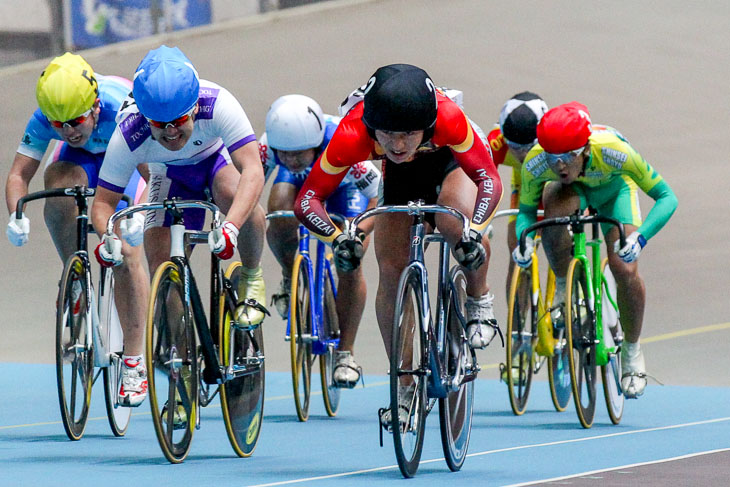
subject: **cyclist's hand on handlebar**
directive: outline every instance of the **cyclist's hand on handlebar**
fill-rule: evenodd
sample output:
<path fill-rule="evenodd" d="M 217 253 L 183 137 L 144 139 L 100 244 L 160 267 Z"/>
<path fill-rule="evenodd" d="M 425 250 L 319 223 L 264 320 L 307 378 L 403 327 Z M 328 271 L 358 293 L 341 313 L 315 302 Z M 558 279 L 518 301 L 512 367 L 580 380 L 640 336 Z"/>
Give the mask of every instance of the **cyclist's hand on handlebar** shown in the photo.
<path fill-rule="evenodd" d="M 133 247 L 139 246 L 143 242 L 145 218 L 142 212 L 138 212 L 133 214 L 131 218 L 125 218 L 120 222 L 120 226 L 122 237 L 127 243 Z"/>
<path fill-rule="evenodd" d="M 461 240 L 456 246 L 454 250 L 454 255 L 458 263 L 467 269 L 472 270 L 478 269 L 484 262 L 486 258 L 486 252 L 482 243 L 482 235 L 477 231 L 472 229 L 469 233 L 469 240 Z"/>
<path fill-rule="evenodd" d="M 10 219 L 7 228 L 6 233 L 9 240 L 13 245 L 19 247 L 28 242 L 29 230 L 29 220 L 23 213 L 20 219 L 15 219 L 15 211 L 10 215 Z"/>
<path fill-rule="evenodd" d="M 102 267 L 109 267 L 121 265 L 123 258 L 121 251 L 122 247 L 122 241 L 114 234 L 110 236 L 105 233 L 102 237 L 101 241 L 97 246 L 94 252 L 97 260 Z"/>
<path fill-rule="evenodd" d="M 623 248 L 619 248 L 621 242 L 617 239 L 614 244 L 614 251 L 623 262 L 627 263 L 631 263 L 637 260 L 642 249 L 646 243 L 646 239 L 638 232 L 635 231 L 626 238 L 626 243 Z"/>
<path fill-rule="evenodd" d="M 347 272 L 353 271 L 359 267 L 364 253 L 362 238 L 364 235 L 361 231 L 353 240 L 349 239 L 343 234 L 338 235 L 333 242 L 332 246 L 333 250 L 335 265 L 339 270 Z"/>
<path fill-rule="evenodd" d="M 239 231 L 234 224 L 228 221 L 226 221 L 218 227 L 211 231 L 208 235 L 208 242 L 211 252 L 215 253 L 220 259 L 226 260 L 232 257 L 237 246 L 237 239 Z"/>
<path fill-rule="evenodd" d="M 519 245 L 514 249 L 512 253 L 512 257 L 514 261 L 518 266 L 522 268 L 526 268 L 530 266 L 532 262 L 532 256 L 534 249 L 534 243 L 533 238 L 528 236 L 525 242 L 525 252 L 521 254 Z"/>

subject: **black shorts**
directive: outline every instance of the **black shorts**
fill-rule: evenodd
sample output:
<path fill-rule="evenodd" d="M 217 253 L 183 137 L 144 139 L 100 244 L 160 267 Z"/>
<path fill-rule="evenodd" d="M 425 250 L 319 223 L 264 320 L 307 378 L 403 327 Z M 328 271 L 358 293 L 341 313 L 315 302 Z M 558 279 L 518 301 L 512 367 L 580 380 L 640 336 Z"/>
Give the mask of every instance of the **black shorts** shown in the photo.
<path fill-rule="evenodd" d="M 411 161 L 397 164 L 385 159 L 382 165 L 382 184 L 379 201 L 380 205 L 404 205 L 409 202 L 421 199 L 426 204 L 436 204 L 444 179 L 450 172 L 459 167 L 448 146 L 435 151 L 418 156 Z M 425 220 L 435 228 L 434 214 L 428 214 Z"/>

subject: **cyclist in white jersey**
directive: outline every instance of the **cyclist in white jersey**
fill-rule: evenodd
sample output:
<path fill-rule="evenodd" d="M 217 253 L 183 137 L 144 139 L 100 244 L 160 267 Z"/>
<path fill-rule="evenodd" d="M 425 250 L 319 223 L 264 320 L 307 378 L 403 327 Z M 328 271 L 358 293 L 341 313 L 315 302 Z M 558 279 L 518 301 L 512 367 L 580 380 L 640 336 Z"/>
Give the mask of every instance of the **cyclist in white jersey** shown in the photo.
<path fill-rule="evenodd" d="M 215 83 L 200 79 L 193 65 L 179 49 L 162 46 L 149 52 L 141 62 L 134 75 L 132 96 L 125 102 L 117 117 L 118 125 L 110 141 L 99 177 L 99 189 L 92 208 L 92 219 L 97 230 L 105 228 L 123 188 L 137 165 L 143 162 L 149 163 L 149 202 L 160 202 L 169 198 L 206 199 L 209 194 L 226 215 L 226 221 L 209 234 L 209 246 L 221 259 L 230 259 L 237 247 L 243 264 L 239 292 L 240 303 L 235 318 L 239 322 L 255 325 L 263 321 L 265 290 L 260 262 L 265 225 L 265 212 L 257 203 L 263 189 L 264 177 L 254 132 L 244 110 L 230 92 Z M 137 254 L 130 254 L 131 246 L 141 244 L 143 231 L 149 269 L 153 269 L 169 258 L 170 222 L 164 210 L 147 213 L 144 228 L 134 233 L 122 233 L 124 244 L 115 236 L 110 238 L 104 235 L 94 254 L 103 266 L 119 265 L 121 269 L 143 267 Z M 141 272 L 126 272 L 119 276 L 134 292 L 134 313 L 127 317 L 138 330 L 140 355 L 149 283 Z M 186 227 L 201 229 L 204 222 L 203 210 L 187 210 Z"/>
<path fill-rule="evenodd" d="M 338 126 L 340 118 L 324 114 L 319 104 L 310 97 L 293 94 L 280 97 L 272 104 L 266 117 L 266 131 L 260 139 L 260 151 L 267 179 L 278 166 L 278 171 L 271 190 L 268 203 L 268 211 L 293 210 L 295 198 L 316 160 L 326 147 Z M 354 343 L 366 300 L 366 284 L 362 267 L 350 270 L 337 269 L 339 279 L 336 305 L 340 331 L 340 336 L 333 375 L 334 382 L 340 387 L 355 387 L 363 372 L 353 357 Z M 376 205 L 381 176 L 380 172 L 371 161 L 362 161 L 352 166 L 343 181 L 326 202 L 327 211 L 351 219 L 367 209 Z M 282 269 L 282 279 L 278 293 L 271 298 L 282 318 L 288 317 L 292 270 L 298 242 L 297 220 L 274 219 L 270 223 L 267 233 L 267 241 Z M 368 220 L 360 229 L 364 237 L 372 231 L 372 220 Z M 369 238 L 363 237 L 363 253 L 367 247 Z"/>

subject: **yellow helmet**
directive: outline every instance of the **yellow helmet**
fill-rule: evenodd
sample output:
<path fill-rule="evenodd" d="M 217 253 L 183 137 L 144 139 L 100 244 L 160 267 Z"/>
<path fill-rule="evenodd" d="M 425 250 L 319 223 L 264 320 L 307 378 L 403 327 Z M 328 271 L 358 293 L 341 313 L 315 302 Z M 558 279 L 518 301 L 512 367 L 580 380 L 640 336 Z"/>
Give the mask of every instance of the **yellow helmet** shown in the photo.
<path fill-rule="evenodd" d="M 39 107 L 43 114 L 50 120 L 66 121 L 78 117 L 92 107 L 98 95 L 98 84 L 93 69 L 81 56 L 67 52 L 61 56 L 54 58 L 41 74 L 38 80 L 36 88 L 36 96 Z"/>

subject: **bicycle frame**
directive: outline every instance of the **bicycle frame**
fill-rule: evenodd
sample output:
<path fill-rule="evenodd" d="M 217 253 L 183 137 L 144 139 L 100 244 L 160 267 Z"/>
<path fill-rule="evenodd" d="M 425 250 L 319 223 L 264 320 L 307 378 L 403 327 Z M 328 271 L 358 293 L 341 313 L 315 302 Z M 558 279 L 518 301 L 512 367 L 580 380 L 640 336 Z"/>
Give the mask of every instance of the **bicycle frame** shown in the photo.
<path fill-rule="evenodd" d="M 520 237 L 520 247 L 524 252 L 526 236 L 539 228 L 550 226 L 567 225 L 571 230 L 573 237 L 573 257 L 581 262 L 586 274 L 586 289 L 584 289 L 586 304 L 591 312 L 593 326 L 596 331 L 596 365 L 603 366 L 609 362 L 610 354 L 617 353 L 617 347 L 607 347 L 604 340 L 603 315 L 602 305 L 603 301 L 603 284 L 605 278 L 601 269 L 600 246 L 603 241 L 599 236 L 599 223 L 610 223 L 619 229 L 620 246 L 625 246 L 625 236 L 622 223 L 612 218 L 596 214 L 594 209 L 590 208 L 589 215 L 582 215 L 579 209 L 574 215 L 547 219 L 529 226 Z M 592 238 L 588 239 L 584 228 L 586 224 L 590 224 L 592 228 Z M 611 303 L 615 304 L 611 298 Z"/>
<path fill-rule="evenodd" d="M 408 278 L 414 271 L 420 279 L 421 309 L 417 311 L 423 316 L 423 331 L 426 335 L 428 344 L 427 351 L 428 370 L 422 370 L 423 375 L 428 375 L 427 394 L 429 398 L 446 398 L 450 392 L 458 390 L 461 384 L 475 379 L 478 367 L 462 377 L 449 377 L 443 358 L 446 344 L 447 314 L 449 291 L 446 286 L 448 282 L 449 246 L 442 234 L 425 234 L 424 219 L 425 213 L 441 213 L 450 214 L 462 220 L 462 237 L 468 239 L 469 219 L 453 208 L 440 205 L 425 205 L 421 200 L 407 204 L 372 208 L 354 219 L 348 229 L 349 237 L 354 238 L 354 232 L 360 222 L 372 216 L 385 213 L 407 213 L 414 216 L 410 231 L 410 250 L 409 263 L 401 273 L 401 279 Z M 434 321 L 431 311 L 431 303 L 428 291 L 428 274 L 425 264 L 425 245 L 430 242 L 439 243 L 439 261 L 437 303 L 438 315 Z M 459 316 L 462 326 L 466 321 L 463 316 Z"/>

